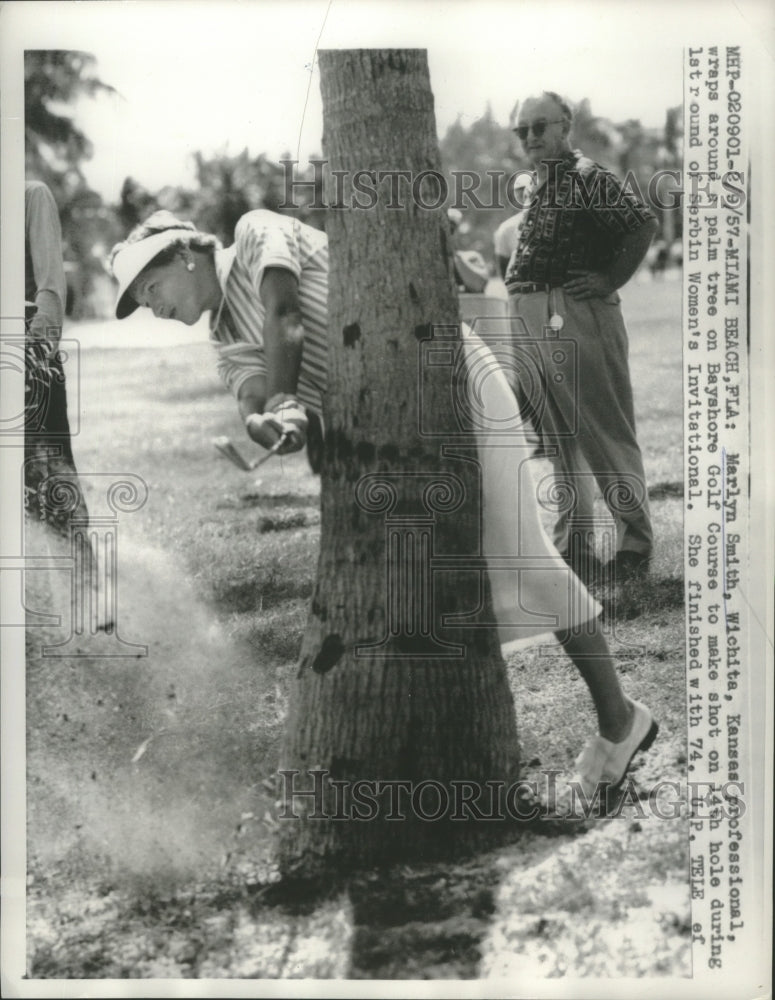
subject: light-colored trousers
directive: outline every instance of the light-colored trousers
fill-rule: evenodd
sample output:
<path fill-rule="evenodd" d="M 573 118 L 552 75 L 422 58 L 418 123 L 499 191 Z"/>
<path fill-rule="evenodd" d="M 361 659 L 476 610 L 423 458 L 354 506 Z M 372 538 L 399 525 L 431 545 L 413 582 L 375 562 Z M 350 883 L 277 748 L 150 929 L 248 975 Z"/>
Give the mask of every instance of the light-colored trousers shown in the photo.
<path fill-rule="evenodd" d="M 535 444 L 528 438 L 515 396 L 498 361 L 483 341 L 464 324 L 462 340 L 465 360 L 466 397 L 470 405 L 481 473 L 483 509 L 482 554 L 487 560 L 494 614 L 503 651 L 546 633 L 577 629 L 597 618 L 603 609 L 559 555 L 541 524 L 531 456 Z"/>
<path fill-rule="evenodd" d="M 595 485 L 599 488 L 616 524 L 616 550 L 648 555 L 652 552 L 653 536 L 643 462 L 636 436 L 632 389 L 628 361 L 628 340 L 617 292 L 603 299 L 576 300 L 559 289 L 512 296 L 512 324 L 518 376 L 524 397 L 534 414 L 546 451 L 553 463 L 556 480 L 555 495 L 560 509 L 553 540 L 560 552 L 568 553 L 575 544 L 585 550 L 593 537 Z"/>

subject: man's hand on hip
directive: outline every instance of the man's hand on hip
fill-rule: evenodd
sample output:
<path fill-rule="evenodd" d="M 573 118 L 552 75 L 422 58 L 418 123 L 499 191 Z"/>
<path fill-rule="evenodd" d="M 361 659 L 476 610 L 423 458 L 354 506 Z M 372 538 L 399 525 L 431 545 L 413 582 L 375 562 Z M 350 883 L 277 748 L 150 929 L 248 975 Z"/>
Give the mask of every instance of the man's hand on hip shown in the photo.
<path fill-rule="evenodd" d="M 564 291 L 576 299 L 606 298 L 616 290 L 616 286 L 611 280 L 609 276 L 603 273 L 591 271 L 572 270 L 568 272 L 574 276 L 562 286 Z"/>

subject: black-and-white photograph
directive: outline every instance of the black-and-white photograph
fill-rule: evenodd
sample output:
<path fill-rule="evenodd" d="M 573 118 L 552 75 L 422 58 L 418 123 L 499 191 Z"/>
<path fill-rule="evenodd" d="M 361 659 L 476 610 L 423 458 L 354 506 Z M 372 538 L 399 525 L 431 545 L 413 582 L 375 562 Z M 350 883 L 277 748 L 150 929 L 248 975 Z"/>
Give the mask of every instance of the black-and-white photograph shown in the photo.
<path fill-rule="evenodd" d="M 690 6 L 665 29 L 666 6 L 461 3 L 162 3 L 6 4 L 2 88 L 2 555 L 4 896 L 2 977 L 5 996 L 287 995 L 636 996 L 769 996 L 771 708 L 771 510 L 764 401 L 772 349 L 762 347 L 768 218 L 762 179 L 773 146 L 759 138 L 775 18 L 761 5 L 719 5 L 718 22 L 693 35 Z"/>

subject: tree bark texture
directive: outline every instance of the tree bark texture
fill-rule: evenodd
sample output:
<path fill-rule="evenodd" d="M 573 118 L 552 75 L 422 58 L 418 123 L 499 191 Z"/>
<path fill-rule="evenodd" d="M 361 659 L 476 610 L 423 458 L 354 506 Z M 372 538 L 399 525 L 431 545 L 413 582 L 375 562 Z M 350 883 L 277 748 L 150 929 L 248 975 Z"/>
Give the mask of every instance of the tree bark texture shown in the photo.
<path fill-rule="evenodd" d="M 424 854 L 448 840 L 451 830 L 477 840 L 483 823 L 449 821 L 455 803 L 435 822 L 422 817 L 441 808 L 443 797 L 431 788 L 420 801 L 422 816 L 415 816 L 408 791 L 395 809 L 407 818 L 388 820 L 384 797 L 376 816 L 367 820 L 332 818 L 352 815 L 349 786 L 332 787 L 333 782 L 437 782 L 450 789 L 450 782 L 514 781 L 519 765 L 513 701 L 494 628 L 487 576 L 481 556 L 481 490 L 475 441 L 463 415 L 460 328 L 446 212 L 413 204 L 411 179 L 394 191 L 391 177 L 378 184 L 378 203 L 368 210 L 352 206 L 352 180 L 358 171 L 409 171 L 410 177 L 441 169 L 426 54 L 423 50 L 338 50 L 319 53 L 323 101 L 330 259 L 328 388 L 324 410 L 326 440 L 322 479 L 321 547 L 315 591 L 292 698 L 282 769 L 301 773 L 285 777 L 286 817 L 281 823 L 280 856 L 284 870 L 306 871 L 344 854 L 356 864 Z M 313 789 L 312 769 L 326 772 L 323 801 L 291 794 L 298 789 Z M 462 624 L 444 623 L 450 614 L 466 618 Z"/>

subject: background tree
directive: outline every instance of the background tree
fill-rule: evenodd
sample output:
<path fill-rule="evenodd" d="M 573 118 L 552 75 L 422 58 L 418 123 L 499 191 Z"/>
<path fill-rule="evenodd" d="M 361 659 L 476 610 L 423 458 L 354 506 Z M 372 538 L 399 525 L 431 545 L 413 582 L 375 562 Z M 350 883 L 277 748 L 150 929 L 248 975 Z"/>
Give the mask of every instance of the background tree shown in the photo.
<path fill-rule="evenodd" d="M 244 213 L 261 208 L 293 215 L 318 228 L 324 228 L 324 210 L 313 206 L 323 204 L 321 180 L 310 163 L 303 171 L 294 166 L 293 181 L 297 186 L 290 201 L 286 206 L 286 171 L 281 162 L 275 162 L 262 153 L 252 158 L 246 149 L 234 156 L 224 152 L 207 155 L 200 151 L 192 153 L 197 185 L 192 188 L 168 185 L 153 193 L 130 177 L 125 179 L 117 212 L 124 235 L 158 209 L 164 208 L 187 220 L 191 220 L 202 230 L 216 235 L 226 247 L 232 244 L 236 225 Z"/>
<path fill-rule="evenodd" d="M 27 177 L 41 180 L 49 186 L 57 203 L 63 233 L 63 252 L 68 282 L 68 314 L 80 318 L 98 313 L 90 296 L 96 277 L 104 275 L 104 258 L 119 232 L 115 216 L 86 182 L 80 165 L 92 155 L 93 148 L 89 139 L 77 125 L 71 112 L 73 103 L 80 98 L 116 92 L 93 73 L 95 59 L 88 53 L 70 50 L 27 50 L 25 54 L 25 172 Z"/>
<path fill-rule="evenodd" d="M 655 165 L 657 169 L 681 171 L 683 164 L 683 106 L 678 106 L 667 109 L 662 142 L 657 150 Z M 666 246 L 672 247 L 671 258 L 676 263 L 680 263 L 682 256 L 683 213 L 681 205 L 657 209 L 656 213 L 660 222 L 660 238 Z M 670 197 L 665 195 L 667 201 Z"/>
<path fill-rule="evenodd" d="M 451 269 L 448 224 L 444 210 L 388 209 L 385 188 L 373 210 L 330 211 L 329 368 L 324 418 L 327 430 L 322 485 L 321 547 L 316 585 L 291 706 L 283 765 L 301 771 L 295 787 L 310 787 L 309 769 L 326 770 L 332 781 L 436 781 L 420 806 L 433 813 L 454 780 L 510 782 L 517 774 L 518 758 L 513 702 L 495 631 L 474 621 L 461 627 L 444 627 L 441 614 L 470 613 L 482 605 L 483 621 L 492 620 L 488 577 L 475 568 L 480 542 L 480 481 L 474 438 L 462 433 L 452 398 L 460 369 L 423 366 L 423 343 L 439 326 L 455 333 L 443 342 L 454 353 L 460 349 L 457 304 Z M 414 50 L 321 51 L 320 64 L 324 112 L 324 151 L 331 170 L 379 170 L 391 165 L 417 174 L 440 166 L 426 52 Z M 475 840 L 481 832 L 472 822 L 430 823 L 414 819 L 406 804 L 404 822 L 385 820 L 386 809 L 372 822 L 311 819 L 314 802 L 285 800 L 301 818 L 281 823 L 281 861 L 284 871 L 308 873 L 341 854 L 361 862 L 423 853 L 453 833 Z M 335 788 L 328 779 L 323 792 L 329 817 L 336 809 Z M 444 572 L 432 573 L 430 559 L 438 554 L 448 560 Z M 453 455 L 441 446 L 445 432 L 455 444 Z"/>
<path fill-rule="evenodd" d="M 465 240 L 465 248 L 479 251 L 493 264 L 493 233 L 499 224 L 514 214 L 514 209 L 510 206 L 505 188 L 505 180 L 519 169 L 529 168 L 528 162 L 522 155 L 511 131 L 496 121 L 488 104 L 484 114 L 466 126 L 458 119 L 446 132 L 440 143 L 440 149 L 443 169 L 450 182 L 450 199 L 454 198 L 453 172 L 468 171 L 482 180 L 476 194 L 485 207 L 479 208 L 473 203 L 470 208 L 466 198 L 453 205 L 464 213 L 461 234 Z M 497 183 L 488 177 L 488 170 L 498 177 Z"/>
<path fill-rule="evenodd" d="M 133 178 L 127 175 L 122 185 L 118 205 L 114 208 L 122 230 L 122 235 L 126 235 L 160 206 L 158 197 L 150 192 Z"/>
<path fill-rule="evenodd" d="M 94 97 L 101 93 L 116 93 L 92 72 L 95 61 L 93 56 L 84 52 L 69 50 L 27 50 L 25 54 L 25 166 L 54 191 L 67 184 L 76 186 L 83 181 L 80 163 L 92 155 L 92 143 L 76 124 L 68 106 L 82 96 Z"/>
<path fill-rule="evenodd" d="M 246 149 L 236 156 L 220 153 L 207 159 L 200 151 L 194 154 L 198 190 L 193 194 L 192 207 L 195 221 L 199 227 L 218 236 L 226 246 L 233 241 L 234 230 L 240 217 L 248 211 L 261 208 L 283 213 L 285 198 L 285 172 L 282 164 L 272 160 L 263 153 L 251 158 Z M 294 194 L 293 203 L 299 207 L 287 211 L 304 221 L 322 228 L 320 211 L 310 210 L 310 203 L 315 199 L 307 187 L 300 187 Z M 298 176 L 294 170 L 294 180 L 312 180 L 313 169 L 309 166 Z"/>
<path fill-rule="evenodd" d="M 250 158 L 246 150 L 237 155 L 193 153 L 197 184 L 193 189 L 171 184 L 153 193 L 129 176 L 125 179 L 117 205 L 105 205 L 100 195 L 91 189 L 81 167 L 93 154 L 93 143 L 77 123 L 74 110 L 78 100 L 117 92 L 96 75 L 93 55 L 75 50 L 30 50 L 25 53 L 25 169 L 27 177 L 41 180 L 49 186 L 58 205 L 63 236 L 63 253 L 68 284 L 67 314 L 74 320 L 112 314 L 113 288 L 108 269 L 109 249 L 158 208 L 166 208 L 217 235 L 225 245 L 231 244 L 237 219 L 248 210 L 263 207 L 280 211 L 285 191 L 283 167 L 263 154 Z M 315 193 L 303 188 L 297 198 L 299 209 L 293 213 L 314 225 L 321 225 L 321 211 L 310 208 Z M 313 179 L 314 171 L 310 165 L 296 179 Z"/>

